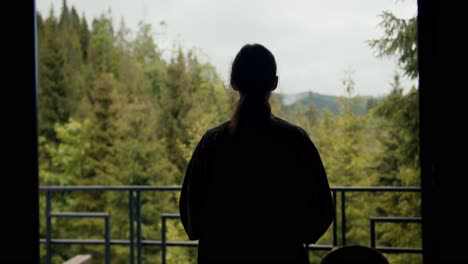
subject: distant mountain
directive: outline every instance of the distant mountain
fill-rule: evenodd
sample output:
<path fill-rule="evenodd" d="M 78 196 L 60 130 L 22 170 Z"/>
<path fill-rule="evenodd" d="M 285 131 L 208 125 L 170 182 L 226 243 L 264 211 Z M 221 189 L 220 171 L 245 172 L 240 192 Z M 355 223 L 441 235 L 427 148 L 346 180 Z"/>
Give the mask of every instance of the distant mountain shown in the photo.
<path fill-rule="evenodd" d="M 326 109 L 335 114 L 339 114 L 339 108 L 337 102 L 338 96 L 326 95 L 321 94 L 313 92 L 300 92 L 302 93 L 290 94 L 282 94 L 276 93 L 275 95 L 277 99 L 281 104 L 285 112 L 290 112 L 298 106 L 302 106 L 306 107 L 313 103 L 320 113 Z M 368 97 L 362 97 L 363 100 L 358 104 L 357 109 L 357 114 L 363 114 L 367 112 L 369 106 L 373 105 L 375 98 L 367 96 Z"/>

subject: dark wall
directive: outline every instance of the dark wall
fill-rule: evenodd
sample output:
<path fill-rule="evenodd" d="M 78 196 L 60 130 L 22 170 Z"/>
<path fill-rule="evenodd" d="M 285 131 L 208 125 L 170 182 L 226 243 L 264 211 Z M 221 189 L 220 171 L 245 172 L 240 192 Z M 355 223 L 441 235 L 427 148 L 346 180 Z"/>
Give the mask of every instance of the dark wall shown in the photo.
<path fill-rule="evenodd" d="M 2 133 L 1 140 L 1 200 L 0 198 L 2 248 L 0 256 L 0 263 L 39 263 L 38 198 L 37 121 L 35 51 L 35 13 L 34 0 L 28 1 L 7 1 L 2 8 L 9 13 L 2 16 L 1 65 L 1 129 Z"/>
<path fill-rule="evenodd" d="M 466 59 L 466 53 L 467 45 L 458 37 L 467 30 L 462 28 L 460 21 L 466 19 L 466 14 L 461 15 L 456 11 L 461 9 L 449 1 L 419 0 L 418 27 L 420 84 L 421 164 L 423 236 L 424 263 L 468 263 L 467 238 L 468 240 L 467 228 L 468 222 L 465 217 L 468 206 L 466 178 L 468 166 L 466 117 L 466 98 L 461 94 L 466 94 Z"/>

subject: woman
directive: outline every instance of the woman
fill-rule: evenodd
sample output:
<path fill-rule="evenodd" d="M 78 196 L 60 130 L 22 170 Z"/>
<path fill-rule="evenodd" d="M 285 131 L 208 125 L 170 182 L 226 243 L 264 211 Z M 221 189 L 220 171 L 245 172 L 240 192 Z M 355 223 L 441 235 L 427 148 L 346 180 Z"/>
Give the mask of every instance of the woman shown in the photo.
<path fill-rule="evenodd" d="M 272 92 L 277 86 L 276 63 L 273 54 L 260 44 L 244 45 L 235 58 L 232 65 L 230 83 L 232 88 L 240 93 L 240 99 L 231 119 L 207 131 L 198 144 L 189 163 L 184 179 L 179 206 L 182 222 L 190 240 L 199 240 L 198 263 L 309 263 L 303 244 L 316 243 L 329 227 L 334 218 L 334 210 L 327 177 L 318 152 L 308 135 L 304 130 L 273 115 L 268 101 Z"/>

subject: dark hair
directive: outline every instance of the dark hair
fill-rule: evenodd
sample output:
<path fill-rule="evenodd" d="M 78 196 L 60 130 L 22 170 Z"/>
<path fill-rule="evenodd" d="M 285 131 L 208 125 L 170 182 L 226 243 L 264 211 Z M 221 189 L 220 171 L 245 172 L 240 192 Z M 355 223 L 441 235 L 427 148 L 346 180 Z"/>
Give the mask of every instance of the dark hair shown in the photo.
<path fill-rule="evenodd" d="M 277 68 L 275 59 L 272 53 L 261 44 L 248 44 L 243 46 L 236 56 L 232 64 L 230 80 L 230 85 L 238 88 L 240 94 L 240 98 L 231 119 L 231 128 L 236 128 L 245 120 L 268 116 L 269 117 L 271 113 L 271 108 L 268 101 L 273 87 L 275 85 Z"/>

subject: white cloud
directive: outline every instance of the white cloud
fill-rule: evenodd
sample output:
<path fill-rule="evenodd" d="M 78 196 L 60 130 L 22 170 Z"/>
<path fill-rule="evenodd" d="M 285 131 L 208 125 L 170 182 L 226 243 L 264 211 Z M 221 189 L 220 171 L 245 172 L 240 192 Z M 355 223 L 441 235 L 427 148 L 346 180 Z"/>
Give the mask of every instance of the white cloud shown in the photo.
<path fill-rule="evenodd" d="M 382 32 L 378 25 L 380 21 L 379 14 L 385 10 L 391 11 L 399 16 L 408 18 L 416 14 L 416 0 L 397 1 L 393 0 L 229 0 L 95 0 L 67 0 L 68 6 L 74 5 L 80 14 L 84 12 L 89 20 L 111 7 L 116 22 L 120 21 L 120 17 L 124 17 L 127 26 L 135 30 L 139 20 L 154 24 L 156 31 L 160 30 L 159 23 L 162 19 L 167 22 L 167 39 L 158 39 L 162 46 L 168 47 L 176 39 L 184 48 L 199 47 L 215 66 L 223 79 L 228 80 L 230 62 L 243 44 L 257 42 L 263 44 L 272 51 L 277 60 L 280 79 L 279 93 L 293 93 L 303 91 L 313 91 L 325 94 L 340 95 L 345 93 L 340 81 L 345 70 L 351 67 L 355 70 L 356 92 L 362 95 L 383 95 L 391 89 L 388 83 L 392 79 L 396 66 L 396 61 L 376 58 L 365 42 L 368 39 L 381 37 Z M 53 2 L 57 15 L 63 0 L 37 0 L 38 11 L 45 15 Z M 404 85 L 410 86 L 408 80 Z"/>

